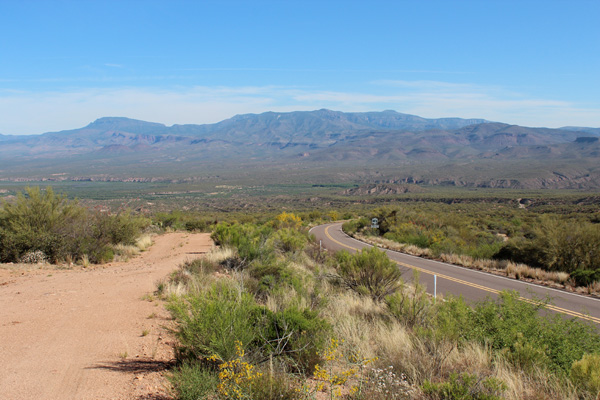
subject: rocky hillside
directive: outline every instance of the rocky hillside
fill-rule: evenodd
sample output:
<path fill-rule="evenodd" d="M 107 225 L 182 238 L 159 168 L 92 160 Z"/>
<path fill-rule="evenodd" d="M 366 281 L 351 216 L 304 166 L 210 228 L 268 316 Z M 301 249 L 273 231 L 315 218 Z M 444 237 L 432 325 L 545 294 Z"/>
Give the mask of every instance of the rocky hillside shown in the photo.
<path fill-rule="evenodd" d="M 551 183 L 554 172 L 570 181 L 576 182 L 564 166 L 577 168 L 577 187 L 594 185 L 584 182 L 595 182 L 600 148 L 598 129 L 577 127 L 560 129 L 532 128 L 482 120 L 453 118 L 427 119 L 393 111 L 358 113 L 346 113 L 328 110 L 318 110 L 309 112 L 268 113 L 239 115 L 215 124 L 166 126 L 162 124 L 115 117 L 101 118 L 80 129 L 27 136 L 0 136 L 0 178 L 22 179 L 26 178 L 67 179 L 90 177 L 105 179 L 150 179 L 157 176 L 188 177 L 192 174 L 204 174 L 215 169 L 235 169 L 242 166 L 247 171 L 264 169 L 265 164 L 285 170 L 316 169 L 323 171 L 342 169 L 349 173 L 379 166 L 400 170 L 410 165 L 411 173 L 405 172 L 402 179 L 417 175 L 428 175 L 427 182 L 488 182 L 494 186 L 505 186 L 504 182 L 544 179 Z M 485 165 L 495 165 L 492 170 Z M 488 170 L 486 176 L 479 173 Z"/>

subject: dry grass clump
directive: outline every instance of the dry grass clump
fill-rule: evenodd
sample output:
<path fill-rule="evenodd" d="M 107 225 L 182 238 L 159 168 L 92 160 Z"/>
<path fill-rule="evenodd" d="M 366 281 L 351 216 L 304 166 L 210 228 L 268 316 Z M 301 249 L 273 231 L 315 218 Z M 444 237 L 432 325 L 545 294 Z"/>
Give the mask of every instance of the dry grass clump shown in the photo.
<path fill-rule="evenodd" d="M 353 349 L 359 353 L 364 357 L 371 358 L 377 355 L 377 347 L 373 344 L 377 341 L 373 334 L 376 328 L 385 324 L 385 321 L 389 319 L 382 304 L 374 301 L 368 297 L 360 296 L 352 292 L 345 291 L 335 293 L 335 295 L 331 296 L 322 314 L 328 321 L 334 321 L 333 328 L 333 335 L 339 338 L 343 338 L 346 349 Z M 335 290 L 332 286 L 329 291 Z"/>
<path fill-rule="evenodd" d="M 300 309 L 304 309 L 310 307 L 306 297 L 299 295 L 293 287 L 285 286 L 282 290 L 278 290 L 266 296 L 265 305 L 271 312 L 279 312 L 294 306 Z"/>
<path fill-rule="evenodd" d="M 594 283 L 588 286 L 588 292 L 589 294 L 596 293 L 600 293 L 600 282 L 594 282 Z"/>
<path fill-rule="evenodd" d="M 143 235 L 136 240 L 135 245 L 141 252 L 145 251 L 153 244 L 153 240 L 151 235 L 145 234 L 147 235 Z"/>
<path fill-rule="evenodd" d="M 80 260 L 81 267 L 82 265 L 85 269 L 86 268 L 90 266 L 90 262 L 88 257 L 87 254 L 83 254 Z"/>
<path fill-rule="evenodd" d="M 234 257 L 236 253 L 235 250 L 229 247 L 213 247 L 208 253 L 204 254 L 202 259 L 207 263 L 215 264 L 220 264 L 225 260 Z"/>
<path fill-rule="evenodd" d="M 134 245 L 130 245 L 118 244 L 113 247 L 115 253 L 117 257 L 116 261 L 127 261 L 131 258 L 136 256 L 140 254 L 140 252 L 146 251 L 153 243 L 152 235 L 145 234 L 140 237 L 136 240 Z"/>
<path fill-rule="evenodd" d="M 533 268 L 521 263 L 515 263 L 508 261 L 505 270 L 507 276 L 518 279 L 527 278 L 547 282 L 552 282 L 564 285 L 568 284 L 570 276 L 567 272 L 557 272 L 547 271 L 537 268 Z"/>
<path fill-rule="evenodd" d="M 132 245 L 127 245 L 119 244 L 114 246 L 114 250 L 117 257 L 116 261 L 126 261 L 140 253 L 139 247 Z"/>
<path fill-rule="evenodd" d="M 357 239 L 373 245 L 377 245 L 379 247 L 401 252 L 417 256 L 429 257 L 430 258 L 434 256 L 431 250 L 413 245 L 410 244 L 400 243 L 384 238 L 380 237 L 367 236 L 357 233 L 352 236 Z"/>

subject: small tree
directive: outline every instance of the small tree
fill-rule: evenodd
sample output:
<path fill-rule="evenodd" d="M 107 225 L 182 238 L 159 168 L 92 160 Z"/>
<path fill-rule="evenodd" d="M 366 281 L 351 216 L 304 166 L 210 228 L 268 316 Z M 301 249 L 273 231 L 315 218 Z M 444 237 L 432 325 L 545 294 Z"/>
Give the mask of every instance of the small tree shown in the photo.
<path fill-rule="evenodd" d="M 38 187 L 29 187 L 22 193 L 18 193 L 16 201 L 12 203 L 4 202 L 0 211 L 0 235 L 2 251 L 1 258 L 5 261 L 17 261 L 20 256 L 28 252 L 38 250 L 43 252 L 54 261 L 68 253 L 74 242 L 79 240 L 82 236 L 82 230 L 86 230 L 86 210 L 74 201 L 68 201 L 64 195 L 56 195 L 49 186 L 43 193 Z"/>
<path fill-rule="evenodd" d="M 338 266 L 338 271 L 343 282 L 347 287 L 362 295 L 368 295 L 377 301 L 381 301 L 387 296 L 395 292 L 401 285 L 401 272 L 396 264 L 388 258 L 387 254 L 376 247 L 373 247 L 368 249 L 364 249 L 351 256 L 347 251 L 339 252 L 337 256 Z"/>

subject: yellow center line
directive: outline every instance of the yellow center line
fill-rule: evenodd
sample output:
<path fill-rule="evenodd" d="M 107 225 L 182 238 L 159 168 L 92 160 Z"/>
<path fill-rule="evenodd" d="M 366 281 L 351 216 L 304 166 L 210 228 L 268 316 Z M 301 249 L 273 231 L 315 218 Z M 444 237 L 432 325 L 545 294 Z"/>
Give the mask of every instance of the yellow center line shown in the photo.
<path fill-rule="evenodd" d="M 398 261 L 392 260 L 397 264 L 404 267 L 410 268 L 429 275 L 435 275 L 441 278 L 478 289 L 495 294 L 500 294 L 501 291 L 477 284 L 442 274 L 433 272 L 419 267 Z M 564 314 L 587 320 L 600 324 L 600 318 L 595 317 L 549 304 L 544 304 L 545 308 Z M 327 238 L 340 246 L 356 251 L 360 249 L 344 244 L 333 238 L 329 232 L 331 225 L 326 227 L 324 231 Z M 519 299 L 530 304 L 541 305 L 544 303 L 520 296 Z"/>

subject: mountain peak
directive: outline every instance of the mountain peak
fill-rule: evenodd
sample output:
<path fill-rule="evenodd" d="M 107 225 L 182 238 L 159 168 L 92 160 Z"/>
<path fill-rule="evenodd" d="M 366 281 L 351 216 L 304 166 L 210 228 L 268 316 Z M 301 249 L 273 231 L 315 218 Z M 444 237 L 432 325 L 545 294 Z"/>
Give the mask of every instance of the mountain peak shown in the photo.
<path fill-rule="evenodd" d="M 141 120 L 133 119 L 125 117 L 102 117 L 97 119 L 93 122 L 87 126 L 100 126 L 104 127 L 108 125 L 112 125 L 116 124 L 123 125 L 137 125 L 141 124 L 148 125 L 154 125 L 165 126 L 165 125 L 158 123 L 149 122 Z"/>
<path fill-rule="evenodd" d="M 167 127 L 163 124 L 150 122 L 122 117 L 102 117 L 89 124 L 86 128 L 91 129 L 107 130 L 124 131 L 134 133 L 154 134 L 163 132 L 167 130 Z"/>

